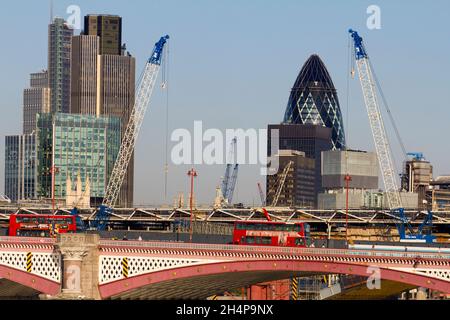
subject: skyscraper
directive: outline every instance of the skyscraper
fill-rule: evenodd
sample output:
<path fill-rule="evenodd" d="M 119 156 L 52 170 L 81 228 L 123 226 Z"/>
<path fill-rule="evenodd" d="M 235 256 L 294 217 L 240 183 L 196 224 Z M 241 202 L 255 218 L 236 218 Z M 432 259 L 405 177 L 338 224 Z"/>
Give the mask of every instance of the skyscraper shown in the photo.
<path fill-rule="evenodd" d="M 345 137 L 342 117 L 336 90 L 329 74 L 324 64 L 318 55 L 312 55 L 304 64 L 292 88 L 282 124 L 269 125 L 268 146 L 268 156 L 271 156 L 271 143 L 273 130 L 278 130 L 279 136 L 279 149 L 301 151 L 305 153 L 306 157 L 315 160 L 315 177 L 314 182 L 315 196 L 317 205 L 317 195 L 322 192 L 321 173 L 321 157 L 322 151 L 345 149 Z M 273 187 L 268 179 L 267 191 Z"/>
<path fill-rule="evenodd" d="M 98 67 L 99 73 L 100 88 L 98 100 L 98 110 L 100 115 L 117 117 L 121 119 L 122 129 L 122 138 L 126 130 L 135 101 L 135 58 L 130 56 L 110 55 L 101 55 L 99 58 L 99 63 Z M 119 196 L 118 201 L 118 206 L 133 207 L 134 189 L 134 152 L 129 163 Z"/>
<path fill-rule="evenodd" d="M 35 131 L 36 127 L 36 117 L 37 113 L 46 113 L 50 112 L 50 88 L 48 88 L 48 75 L 47 71 L 43 71 L 39 73 L 34 73 L 30 75 L 30 88 L 24 89 L 23 98 L 23 134 L 30 134 Z"/>
<path fill-rule="evenodd" d="M 135 58 L 121 50 L 121 18 L 117 16 L 92 16 L 85 17 L 85 28 L 82 35 L 73 37 L 72 54 L 72 84 L 71 97 L 72 113 L 119 117 L 121 121 L 121 128 L 125 131 L 134 105 L 135 93 Z M 133 203 L 134 171 L 134 157 L 132 157 L 119 195 L 118 206 L 132 207 Z"/>
<path fill-rule="evenodd" d="M 87 114 L 94 115 L 98 114 L 98 92 L 99 88 L 98 69 L 98 60 L 100 43 L 99 38 L 100 37 L 94 36 L 81 35 L 72 37 L 72 61 L 71 84 L 71 112 L 78 114 Z"/>
<path fill-rule="evenodd" d="M 84 35 L 95 35 L 100 37 L 100 55 L 120 55 L 122 50 L 122 19 L 120 16 L 112 15 L 89 15 L 85 17 Z"/>
<path fill-rule="evenodd" d="M 49 85 L 51 92 L 51 112 L 57 112 L 70 113 L 70 90 L 71 54 L 71 39 L 73 35 L 73 31 L 62 18 L 55 18 L 49 26 L 48 43 L 48 63 Z"/>
<path fill-rule="evenodd" d="M 110 55 L 101 55 L 98 60 L 98 64 L 100 87 L 98 105 L 98 113 L 102 115 L 111 115 L 119 117 L 123 119 L 123 126 L 127 125 L 133 106 L 134 108 L 135 88 L 135 58 L 130 56 Z"/>
<path fill-rule="evenodd" d="M 293 87 L 290 95 L 283 122 L 290 124 L 309 124 L 327 127 L 332 129 L 332 144 L 333 150 L 338 149 L 345 149 L 346 144 L 344 130 L 343 121 L 338 98 L 337 93 L 329 73 L 324 64 L 318 55 L 312 55 L 305 63 L 298 76 Z"/>

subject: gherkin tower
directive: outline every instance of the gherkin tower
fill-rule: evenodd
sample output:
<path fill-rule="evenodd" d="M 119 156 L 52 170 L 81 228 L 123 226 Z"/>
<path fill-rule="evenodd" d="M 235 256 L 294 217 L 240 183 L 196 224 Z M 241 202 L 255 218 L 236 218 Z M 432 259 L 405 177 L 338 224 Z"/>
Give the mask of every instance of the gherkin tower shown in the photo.
<path fill-rule="evenodd" d="M 298 76 L 292 89 L 283 122 L 286 124 L 309 124 L 327 127 L 332 129 L 332 142 L 333 150 L 340 149 L 345 149 L 345 136 L 342 116 L 336 89 L 324 64 L 318 55 L 312 55 L 305 63 Z"/>

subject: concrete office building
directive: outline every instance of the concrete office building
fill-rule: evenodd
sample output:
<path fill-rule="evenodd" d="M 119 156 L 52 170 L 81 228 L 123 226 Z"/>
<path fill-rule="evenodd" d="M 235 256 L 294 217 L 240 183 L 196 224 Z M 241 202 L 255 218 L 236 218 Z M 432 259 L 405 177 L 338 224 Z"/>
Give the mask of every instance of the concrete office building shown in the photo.
<path fill-rule="evenodd" d="M 49 82 L 48 71 L 46 70 L 42 70 L 41 72 L 33 73 L 30 74 L 30 87 L 35 88 L 48 88 L 49 86 Z"/>
<path fill-rule="evenodd" d="M 34 73 L 30 75 L 30 88 L 24 89 L 23 96 L 23 134 L 30 134 L 35 131 L 36 127 L 36 117 L 37 113 L 46 113 L 50 112 L 51 108 L 50 97 L 50 89 L 48 86 L 48 75 L 47 71 L 43 71 L 39 73 Z"/>
<path fill-rule="evenodd" d="M 349 209 L 388 209 L 387 194 L 379 190 L 379 166 L 376 154 L 371 152 L 359 151 L 354 150 L 340 151 L 327 151 L 322 153 L 322 186 L 325 191 L 318 196 L 318 209 L 342 210 L 346 208 L 347 191 L 345 177 L 348 174 L 352 179 L 349 183 L 348 198 Z M 417 205 L 418 193 L 400 192 L 400 197 L 404 208 L 409 209 L 416 209 Z"/>
<path fill-rule="evenodd" d="M 315 190 L 315 161 L 310 158 L 306 158 L 304 152 L 289 150 L 280 150 L 279 153 L 271 157 L 271 161 L 277 161 L 279 164 L 279 169 L 277 174 L 267 176 L 267 194 L 266 201 L 268 206 L 271 206 L 274 200 L 277 196 L 277 192 L 281 183 L 283 173 L 288 164 L 291 163 L 290 169 L 287 173 L 284 184 L 275 206 L 289 207 L 314 208 L 316 199 Z"/>
<path fill-rule="evenodd" d="M 82 35 L 72 37 L 72 55 L 71 92 L 71 113 L 80 114 L 98 115 L 99 111 L 97 107 L 99 85 L 100 87 L 98 76 L 98 59 L 100 43 L 99 44 L 100 39 L 96 36 L 89 36 Z"/>
<path fill-rule="evenodd" d="M 355 151 L 351 150 L 345 151 L 340 151 L 336 150 L 322 152 L 322 185 L 324 192 L 318 195 L 318 207 L 321 209 L 341 209 L 346 208 L 346 183 L 345 178 L 347 174 L 352 178 L 349 184 L 349 208 L 353 209 L 357 209 L 374 205 L 378 205 L 382 206 L 382 201 L 373 194 L 378 192 L 378 180 L 379 173 L 378 162 L 376 154 L 362 151 Z"/>
<path fill-rule="evenodd" d="M 271 152 L 272 146 L 272 135 L 277 133 L 279 137 L 278 146 L 279 150 L 293 150 L 303 152 L 305 153 L 305 157 L 315 160 L 314 188 L 315 192 L 316 202 L 317 204 L 317 194 L 322 191 L 321 180 L 321 155 L 322 151 L 332 150 L 332 141 L 331 143 L 332 130 L 326 127 L 314 125 L 290 124 L 282 124 L 278 125 L 268 125 L 268 157 L 272 156 Z M 269 190 L 267 188 L 266 194 Z"/>
<path fill-rule="evenodd" d="M 112 15 L 86 15 L 84 22 L 84 35 L 94 35 L 100 37 L 100 46 L 99 50 L 101 55 L 121 55 L 122 47 L 122 19 L 120 16 Z"/>

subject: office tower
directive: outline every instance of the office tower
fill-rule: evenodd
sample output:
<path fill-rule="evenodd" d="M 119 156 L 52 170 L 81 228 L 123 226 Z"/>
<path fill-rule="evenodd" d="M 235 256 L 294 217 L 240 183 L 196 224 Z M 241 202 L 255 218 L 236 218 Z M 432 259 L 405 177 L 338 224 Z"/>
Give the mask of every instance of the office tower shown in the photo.
<path fill-rule="evenodd" d="M 309 124 L 332 128 L 332 149 L 345 149 L 345 138 L 343 121 L 338 98 L 337 93 L 329 73 L 324 64 L 318 55 L 312 55 L 305 63 L 298 76 L 295 82 L 291 92 L 285 114 L 283 123 L 292 124 Z"/>
<path fill-rule="evenodd" d="M 88 36 L 82 35 L 72 37 L 72 62 L 71 85 L 71 113 L 80 114 L 86 114 L 95 115 L 99 114 L 97 106 L 98 102 L 98 95 L 99 85 L 98 73 L 99 37 L 95 36 Z"/>
<path fill-rule="evenodd" d="M 48 72 L 47 70 L 43 70 L 40 72 L 30 74 L 30 87 L 35 88 L 48 88 L 49 86 Z"/>
<path fill-rule="evenodd" d="M 93 115 L 63 114 L 38 114 L 37 123 L 36 141 L 38 153 L 37 159 L 38 183 L 38 196 L 45 198 L 52 198 L 52 176 L 51 169 L 53 165 L 56 169 L 54 176 L 54 195 L 56 199 L 66 198 L 66 183 L 68 176 L 74 182 L 79 174 L 84 185 L 88 177 L 90 181 L 90 192 L 93 205 L 97 205 L 102 199 L 120 147 L 121 126 L 120 119 L 113 117 L 97 117 Z"/>
<path fill-rule="evenodd" d="M 51 92 L 51 112 L 57 112 L 70 113 L 70 83 L 71 61 L 71 39 L 73 35 L 73 31 L 62 18 L 55 18 L 49 26 L 48 45 L 48 69 L 49 85 Z"/>
<path fill-rule="evenodd" d="M 23 134 L 30 134 L 34 132 L 36 128 L 36 117 L 37 113 L 46 113 L 50 112 L 50 90 L 48 87 L 48 75 L 47 71 L 43 71 L 39 73 L 34 73 L 30 75 L 30 88 L 24 89 L 23 96 Z"/>
<path fill-rule="evenodd" d="M 121 18 L 116 16 L 92 16 L 85 17 L 85 28 L 82 35 L 73 37 L 72 58 L 72 90 L 71 94 L 72 106 L 72 113 L 97 115 L 98 116 L 113 116 L 121 119 L 121 126 L 124 132 L 128 124 L 135 98 L 135 58 L 128 53 L 122 52 L 121 35 Z M 123 207 L 133 207 L 134 169 L 134 155 L 131 160 L 122 186 L 117 205 Z M 112 45 L 117 39 L 119 43 L 113 45 L 118 50 L 112 50 Z"/>
<path fill-rule="evenodd" d="M 289 163 L 292 162 L 287 173 L 285 181 L 276 204 L 276 206 L 289 207 L 314 208 L 316 199 L 315 190 L 315 161 L 310 158 L 306 158 L 304 152 L 289 150 L 279 150 L 278 154 L 272 156 L 272 159 L 277 156 L 280 169 L 277 174 L 267 176 L 267 205 L 271 205 L 276 197 L 277 191 L 280 187 L 281 177 Z"/>
<path fill-rule="evenodd" d="M 84 35 L 95 35 L 100 37 L 100 55 L 121 55 L 122 47 L 122 18 L 118 16 L 112 15 L 89 15 L 85 17 L 85 22 Z"/>
<path fill-rule="evenodd" d="M 135 101 L 135 58 L 130 56 L 108 55 L 100 55 L 98 64 L 100 87 L 98 102 L 99 114 L 105 116 L 114 116 L 121 118 L 122 128 L 122 139 L 128 124 Z M 118 199 L 118 206 L 127 207 L 133 207 L 134 189 L 134 153 L 133 153 L 126 173 Z"/>
<path fill-rule="evenodd" d="M 315 196 L 322 191 L 321 182 L 321 155 L 322 151 L 332 150 L 331 134 L 332 135 L 331 128 L 316 125 L 290 124 L 279 124 L 277 125 L 268 125 L 268 157 L 272 156 L 271 152 L 272 146 L 272 134 L 278 132 L 279 142 L 278 148 L 281 150 L 291 150 L 304 152 L 306 158 L 314 159 L 315 161 L 314 187 L 315 191 Z M 267 187 L 267 193 L 269 190 Z"/>
<path fill-rule="evenodd" d="M 36 155 L 35 134 L 27 135 L 5 136 L 5 195 L 9 197 L 13 202 L 24 200 L 36 199 Z"/>
<path fill-rule="evenodd" d="M 100 86 L 98 101 L 98 110 L 100 115 L 110 115 L 120 117 L 123 121 L 123 125 L 127 125 L 134 105 L 135 91 L 135 58 L 129 56 L 107 55 L 100 55 L 98 65 Z"/>

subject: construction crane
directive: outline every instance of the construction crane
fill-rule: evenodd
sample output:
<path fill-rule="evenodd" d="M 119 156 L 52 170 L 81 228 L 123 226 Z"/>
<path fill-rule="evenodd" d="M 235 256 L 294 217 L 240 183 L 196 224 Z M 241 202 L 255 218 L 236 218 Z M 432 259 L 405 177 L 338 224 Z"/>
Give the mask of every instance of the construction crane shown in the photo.
<path fill-rule="evenodd" d="M 377 100 L 376 83 L 374 79 L 374 75 L 363 40 L 356 31 L 350 29 L 349 32 L 353 40 L 355 57 L 360 81 L 366 106 L 375 146 L 380 168 L 386 191 L 388 203 L 391 212 L 399 221 L 397 226 L 401 240 L 423 241 L 432 242 L 434 238 L 429 234 L 423 235 L 423 229 L 425 225 L 429 225 L 432 220 L 432 213 L 429 212 L 424 222 L 417 232 L 414 232 L 404 211 L 396 179 L 396 174 L 392 158 L 391 151 L 380 108 Z"/>
<path fill-rule="evenodd" d="M 238 175 L 239 165 L 240 164 L 234 163 L 234 159 L 235 151 L 237 147 L 237 138 L 235 137 L 231 143 L 231 149 L 230 147 L 227 163 L 225 174 L 222 183 L 221 189 L 224 200 L 226 204 L 231 204 L 233 197 L 236 184 Z"/>
<path fill-rule="evenodd" d="M 150 100 L 161 65 L 164 47 L 170 36 L 167 35 L 160 38 L 160 40 L 156 43 L 151 56 L 147 62 L 140 82 L 137 88 L 136 101 L 129 120 L 115 164 L 108 182 L 103 202 L 97 211 L 95 219 L 89 228 L 100 231 L 105 229 L 106 225 L 109 220 L 118 197 L 131 157 L 133 153 L 139 132 L 142 125 L 145 113 L 149 104 Z"/>
<path fill-rule="evenodd" d="M 407 153 L 407 157 L 408 156 L 414 157 L 412 158 L 417 161 L 421 161 L 425 160 L 424 154 L 423 153 L 415 152 L 411 152 Z"/>
<path fill-rule="evenodd" d="M 264 193 L 262 188 L 261 183 L 257 183 L 258 188 L 260 196 L 261 201 L 261 205 L 264 206 L 266 205 L 266 201 Z"/>
<path fill-rule="evenodd" d="M 285 167 L 283 170 L 283 171 L 278 180 L 278 184 L 277 189 L 274 196 L 273 200 L 271 204 L 271 207 L 276 207 L 278 203 L 279 198 L 284 187 L 287 176 L 291 168 L 294 164 L 293 160 L 292 162 L 291 160 Z"/>

